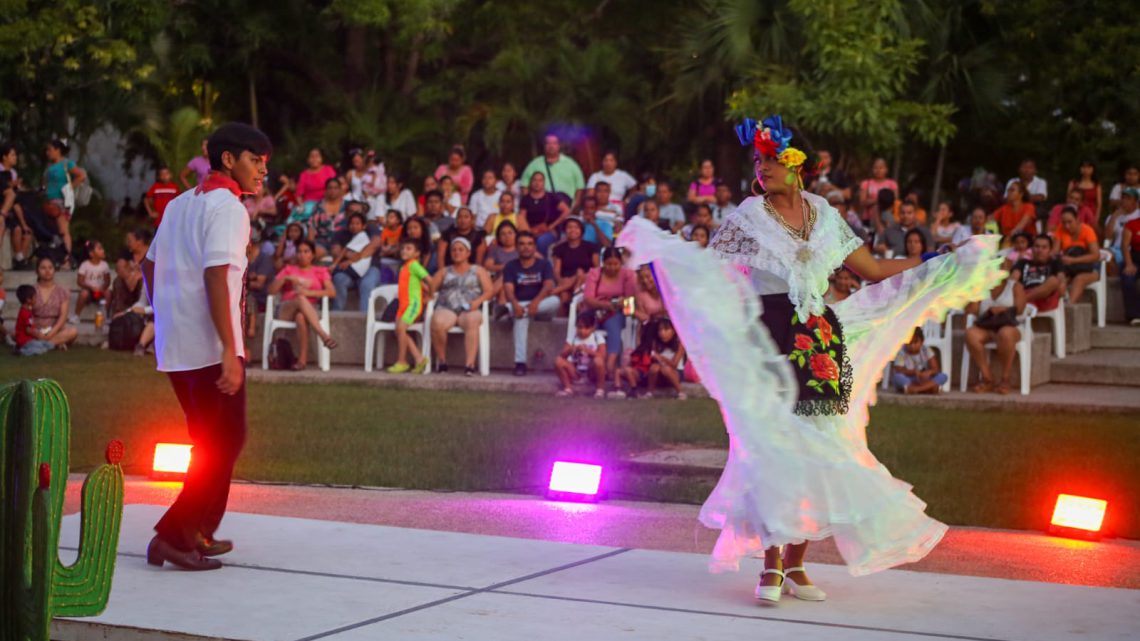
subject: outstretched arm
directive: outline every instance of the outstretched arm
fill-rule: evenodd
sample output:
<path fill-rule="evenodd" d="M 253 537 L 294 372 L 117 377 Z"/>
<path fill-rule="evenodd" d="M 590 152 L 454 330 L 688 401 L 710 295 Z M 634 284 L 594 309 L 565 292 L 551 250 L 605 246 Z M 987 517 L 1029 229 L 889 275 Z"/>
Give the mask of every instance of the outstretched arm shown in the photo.
<path fill-rule="evenodd" d="M 849 255 L 845 261 L 845 265 L 867 280 L 880 281 L 890 277 L 921 264 L 921 258 L 890 259 L 876 259 L 865 246 L 861 246 Z"/>

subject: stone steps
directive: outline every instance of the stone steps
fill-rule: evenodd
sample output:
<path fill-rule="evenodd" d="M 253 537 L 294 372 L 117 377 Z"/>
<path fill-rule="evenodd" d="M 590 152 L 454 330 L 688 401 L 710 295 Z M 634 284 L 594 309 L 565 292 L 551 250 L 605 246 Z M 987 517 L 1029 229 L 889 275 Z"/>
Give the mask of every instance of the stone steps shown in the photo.
<path fill-rule="evenodd" d="M 1103 328 L 1093 327 L 1090 335 L 1092 348 L 1113 349 L 1140 350 L 1140 328 L 1133 327 L 1126 325 L 1108 325 Z"/>
<path fill-rule="evenodd" d="M 1108 349 L 1098 348 L 1085 353 L 1072 356 L 1061 361 L 1054 359 L 1051 374 L 1051 382 L 1123 386 L 1140 388 L 1140 354 L 1131 349 Z"/>

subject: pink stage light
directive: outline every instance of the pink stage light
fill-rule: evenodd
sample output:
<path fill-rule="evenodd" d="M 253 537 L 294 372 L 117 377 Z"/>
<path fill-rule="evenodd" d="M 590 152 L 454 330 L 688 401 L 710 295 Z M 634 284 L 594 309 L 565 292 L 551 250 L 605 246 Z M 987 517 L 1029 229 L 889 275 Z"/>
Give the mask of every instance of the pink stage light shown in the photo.
<path fill-rule="evenodd" d="M 563 461 L 556 461 L 553 465 L 547 492 L 548 498 L 583 501 L 590 501 L 597 500 L 601 482 L 602 469 L 601 465 Z"/>

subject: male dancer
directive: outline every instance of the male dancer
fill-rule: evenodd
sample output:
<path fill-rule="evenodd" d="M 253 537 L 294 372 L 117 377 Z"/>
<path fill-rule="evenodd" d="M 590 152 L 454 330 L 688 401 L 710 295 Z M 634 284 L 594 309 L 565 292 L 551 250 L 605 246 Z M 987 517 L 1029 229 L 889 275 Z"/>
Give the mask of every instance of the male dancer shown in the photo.
<path fill-rule="evenodd" d="M 213 539 L 225 511 L 234 465 L 244 443 L 246 428 L 246 395 L 244 377 L 242 329 L 243 287 L 250 228 L 248 213 L 240 200 L 242 194 L 259 193 L 272 145 L 260 130 L 240 123 L 228 123 L 217 130 L 206 142 L 211 172 L 197 188 L 183 193 L 168 204 L 160 227 L 141 266 L 154 311 L 158 370 L 167 373 L 187 420 L 189 435 L 195 447 L 181 494 L 155 527 L 156 533 L 147 550 L 147 563 L 161 567 L 166 560 L 185 570 L 210 570 L 222 567 L 213 557 L 231 551 L 233 542 Z"/>

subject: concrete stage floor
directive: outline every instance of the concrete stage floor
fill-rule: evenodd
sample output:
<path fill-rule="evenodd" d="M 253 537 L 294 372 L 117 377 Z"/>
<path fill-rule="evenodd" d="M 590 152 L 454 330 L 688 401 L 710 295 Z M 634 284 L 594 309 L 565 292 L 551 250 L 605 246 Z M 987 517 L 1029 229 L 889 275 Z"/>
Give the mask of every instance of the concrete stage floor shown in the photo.
<path fill-rule="evenodd" d="M 1134 639 L 1140 626 L 1140 591 L 1107 586 L 1138 587 L 1140 545 L 1132 541 L 1072 542 L 1036 534 L 954 528 L 940 547 L 920 564 L 857 579 L 849 576 L 826 544 L 813 547 L 808 570 L 830 597 L 824 604 L 801 602 L 786 596 L 777 608 L 760 606 L 750 596 L 760 564 L 754 561 L 737 574 L 709 575 L 705 566 L 712 535 L 693 523 L 696 507 L 629 502 L 588 505 L 558 504 L 527 496 L 454 494 L 237 485 L 221 535 L 235 539 L 237 546 L 220 572 L 190 573 L 148 567 L 142 557 L 162 505 L 178 487 L 130 481 L 111 604 L 100 618 L 56 620 L 53 639 L 149 640 L 468 639 L 506 640 L 571 639 L 722 639 L 776 635 L 805 640 L 922 639 L 1050 640 L 1055 639 Z M 78 516 L 66 516 L 61 546 L 73 549 L 78 535 Z M 327 520 L 281 517 L 292 512 Z"/>

